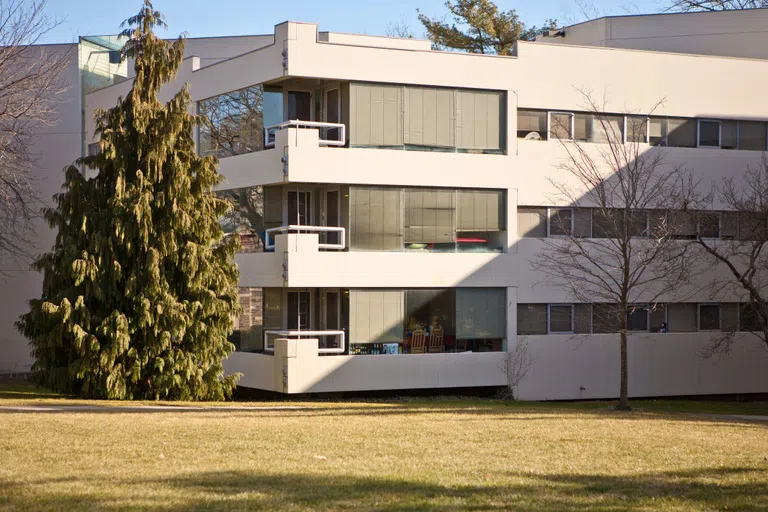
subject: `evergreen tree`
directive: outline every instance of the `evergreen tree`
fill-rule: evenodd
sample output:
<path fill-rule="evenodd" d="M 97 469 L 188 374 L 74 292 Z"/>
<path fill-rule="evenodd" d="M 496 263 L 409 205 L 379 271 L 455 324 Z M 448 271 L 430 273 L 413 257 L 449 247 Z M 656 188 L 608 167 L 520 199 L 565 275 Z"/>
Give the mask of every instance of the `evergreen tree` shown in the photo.
<path fill-rule="evenodd" d="M 425 29 L 428 37 L 438 49 L 451 49 L 481 54 L 511 55 L 514 43 L 519 40 L 532 40 L 557 22 L 550 19 L 546 25 L 540 28 L 535 27 L 526 29 L 515 10 L 501 11 L 491 0 L 456 0 L 455 2 L 448 0 L 445 4 L 454 20 L 451 24 L 440 18 L 430 18 L 420 12 L 418 17 Z"/>
<path fill-rule="evenodd" d="M 32 369 L 37 383 L 57 391 L 95 398 L 217 400 L 230 396 L 238 377 L 223 377 L 222 361 L 235 347 L 227 341 L 238 306 L 237 290 L 238 272 L 233 258 L 238 245 L 235 238 L 225 241 L 218 221 L 229 205 L 211 192 L 220 181 L 215 156 L 198 157 L 192 137 L 193 129 L 202 120 L 188 113 L 190 96 L 186 86 L 164 105 L 157 99 L 160 87 L 175 77 L 183 56 L 184 37 L 170 43 L 155 36 L 152 29 L 166 25 L 162 14 L 154 10 L 150 0 L 145 0 L 141 12 L 124 23 L 127 40 L 122 56 L 135 59 L 135 78 L 132 89 L 112 110 L 96 112 L 96 132 L 100 137 L 100 154 L 79 159 L 78 163 L 99 171 L 96 176 L 87 180 L 75 166 L 68 167 L 63 191 L 55 196 L 57 207 L 44 212 L 51 227 L 59 230 L 53 250 L 35 263 L 44 274 L 42 298 L 30 301 L 30 310 L 16 325 L 30 339 L 36 361 Z"/>

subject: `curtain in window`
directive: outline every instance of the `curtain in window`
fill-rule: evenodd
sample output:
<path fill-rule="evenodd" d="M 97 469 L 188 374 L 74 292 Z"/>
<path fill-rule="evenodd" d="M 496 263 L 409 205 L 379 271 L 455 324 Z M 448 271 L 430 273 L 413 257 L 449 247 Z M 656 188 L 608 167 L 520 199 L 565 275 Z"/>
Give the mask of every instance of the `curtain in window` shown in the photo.
<path fill-rule="evenodd" d="M 679 303 L 681 304 L 669 304 L 668 309 L 668 314 L 669 332 L 698 332 L 697 317 L 697 304 Z"/>
<path fill-rule="evenodd" d="M 404 87 L 404 102 L 403 139 L 405 144 L 436 147 L 455 147 L 455 108 L 454 103 L 455 91 L 451 89 L 419 87 L 412 87 Z"/>
<path fill-rule="evenodd" d="M 458 190 L 458 216 L 457 229 L 465 231 L 496 231 L 503 230 L 505 225 L 504 191 L 498 190 Z"/>
<path fill-rule="evenodd" d="M 354 290 L 350 291 L 350 343 L 377 343 L 402 342 L 404 330 L 404 292 L 400 290 Z"/>
<path fill-rule="evenodd" d="M 403 146 L 402 112 L 403 108 L 403 90 L 402 86 L 377 84 L 353 83 L 350 87 L 350 144 L 361 146 Z"/>
<path fill-rule="evenodd" d="M 458 339 L 506 339 L 506 289 L 500 288 L 479 289 L 475 288 L 457 288 L 456 293 L 456 335 Z"/>
<path fill-rule="evenodd" d="M 406 189 L 404 194 L 405 204 L 404 233 L 405 243 L 452 243 L 456 241 L 455 220 L 456 211 L 454 190 L 448 189 Z"/>
<path fill-rule="evenodd" d="M 403 250 L 403 237 L 400 225 L 401 217 L 401 189 L 378 187 L 350 187 L 350 248 L 354 250 L 365 250 L 382 251 Z"/>
<path fill-rule="evenodd" d="M 504 96 L 503 92 L 487 91 L 459 90 L 456 95 L 457 122 L 456 131 L 456 145 L 457 149 L 480 150 L 501 150 L 503 146 L 502 138 L 503 134 L 503 127 L 502 122 L 504 109 L 503 100 Z"/>
<path fill-rule="evenodd" d="M 547 238 L 547 208 L 518 207 L 517 217 L 518 219 L 518 236 L 526 238 Z"/>

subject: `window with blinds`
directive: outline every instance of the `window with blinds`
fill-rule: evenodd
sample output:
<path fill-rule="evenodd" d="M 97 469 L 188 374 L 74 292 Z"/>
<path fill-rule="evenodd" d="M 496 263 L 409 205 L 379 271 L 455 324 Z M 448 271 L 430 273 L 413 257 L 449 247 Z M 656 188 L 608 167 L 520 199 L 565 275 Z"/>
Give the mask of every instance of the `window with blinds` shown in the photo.
<path fill-rule="evenodd" d="M 458 190 L 457 231 L 498 231 L 504 229 L 506 214 L 504 204 L 504 192 L 500 190 Z"/>
<path fill-rule="evenodd" d="M 391 85 L 364 83 L 351 83 L 350 88 L 350 142 L 352 146 L 396 147 L 422 149 L 496 153 L 505 150 L 505 128 L 506 124 L 505 93 L 496 91 L 472 90 L 462 90 L 435 87 Z"/>
<path fill-rule="evenodd" d="M 404 243 L 409 244 L 454 244 L 456 240 L 456 206 L 455 202 L 456 198 L 455 191 L 450 189 L 406 189 L 404 193 L 405 204 L 404 219 Z"/>
<path fill-rule="evenodd" d="M 506 339 L 506 289 L 502 288 L 457 288 L 456 293 L 456 339 Z"/>
<path fill-rule="evenodd" d="M 545 111 L 518 109 L 517 114 L 517 137 L 528 140 L 548 140 L 547 125 L 547 112 Z"/>
<path fill-rule="evenodd" d="M 522 238 L 547 238 L 547 208 L 527 207 L 518 207 L 517 215 L 518 223 L 518 236 Z"/>
<path fill-rule="evenodd" d="M 398 343 L 403 341 L 405 321 L 404 314 L 404 290 L 354 289 L 350 291 L 350 343 Z"/>
<path fill-rule="evenodd" d="M 397 251 L 403 249 L 403 232 L 401 226 L 402 215 L 401 198 L 401 189 L 384 187 L 350 187 L 349 207 L 350 211 L 350 248 L 354 250 L 387 251 Z"/>

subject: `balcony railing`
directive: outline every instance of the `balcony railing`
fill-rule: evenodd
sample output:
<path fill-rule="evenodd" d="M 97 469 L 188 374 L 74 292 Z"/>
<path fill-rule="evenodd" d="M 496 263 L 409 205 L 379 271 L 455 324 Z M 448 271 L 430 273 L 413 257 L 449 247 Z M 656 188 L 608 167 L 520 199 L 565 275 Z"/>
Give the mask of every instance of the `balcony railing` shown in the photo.
<path fill-rule="evenodd" d="M 314 232 L 321 233 L 338 233 L 338 239 L 337 243 L 319 243 L 317 248 L 324 249 L 344 250 L 346 247 L 345 228 L 341 227 L 325 226 L 290 225 L 267 229 L 265 239 L 265 249 L 270 250 L 275 248 L 273 234 L 298 233 Z"/>
<path fill-rule="evenodd" d="M 309 121 L 291 120 L 281 123 L 264 127 L 264 148 L 273 148 L 275 144 L 275 132 L 289 127 L 304 128 L 319 128 L 321 136 L 319 142 L 320 146 L 344 146 L 346 139 L 346 128 L 344 124 L 340 123 L 333 123 Z M 335 137 L 331 136 L 335 133 Z"/>
<path fill-rule="evenodd" d="M 345 351 L 345 332 L 340 330 L 318 330 L 314 331 L 310 330 L 264 330 L 264 352 L 273 353 L 275 349 L 273 344 L 270 344 L 270 336 L 281 338 L 294 338 L 298 339 L 305 338 L 324 338 L 335 337 L 339 340 L 338 347 L 330 348 L 319 348 L 317 352 L 327 354 L 343 354 Z"/>

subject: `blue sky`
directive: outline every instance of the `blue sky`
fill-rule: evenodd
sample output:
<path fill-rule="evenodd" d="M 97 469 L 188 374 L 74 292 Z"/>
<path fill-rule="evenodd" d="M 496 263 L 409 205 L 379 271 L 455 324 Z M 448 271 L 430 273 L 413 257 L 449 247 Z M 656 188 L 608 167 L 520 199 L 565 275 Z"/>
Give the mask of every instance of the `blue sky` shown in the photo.
<path fill-rule="evenodd" d="M 416 17 L 416 8 L 431 16 L 439 16 L 445 13 L 444 0 L 217 0 L 154 0 L 154 7 L 166 13 L 169 23 L 169 35 L 174 36 L 185 30 L 192 37 L 272 33 L 274 25 L 286 20 L 319 22 L 321 30 L 372 34 L 385 34 L 388 23 L 407 18 L 416 36 L 422 36 L 422 31 Z M 142 0 L 49 0 L 47 13 L 62 20 L 62 24 L 46 36 L 45 42 L 74 42 L 78 35 L 117 33 L 120 22 L 138 11 Z M 497 0 L 499 7 L 505 9 L 515 8 L 526 24 L 541 25 L 547 19 L 553 17 L 563 21 L 582 21 L 581 16 L 575 0 Z M 665 0 L 587 0 L 599 14 L 651 13 L 659 11 Z"/>

